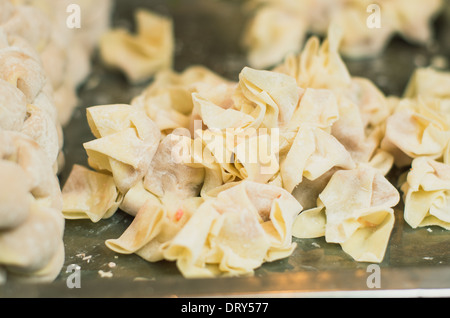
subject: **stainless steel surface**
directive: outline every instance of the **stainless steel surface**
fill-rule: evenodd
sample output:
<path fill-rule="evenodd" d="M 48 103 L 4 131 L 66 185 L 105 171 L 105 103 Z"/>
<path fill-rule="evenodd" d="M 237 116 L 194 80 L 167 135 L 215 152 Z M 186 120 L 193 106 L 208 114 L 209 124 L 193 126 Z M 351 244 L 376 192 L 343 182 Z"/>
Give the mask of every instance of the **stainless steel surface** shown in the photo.
<path fill-rule="evenodd" d="M 65 243 L 66 247 L 66 261 L 60 276 L 52 285 L 23 285 L 8 284 L 0 289 L 0 297 L 204 297 L 344 297 L 421 297 L 450 296 L 450 232 L 437 227 L 430 227 L 413 230 L 403 220 L 401 206 L 396 210 L 396 221 L 384 261 L 380 264 L 381 288 L 370 289 L 367 284 L 370 273 L 366 271 L 369 264 L 355 262 L 337 245 L 326 243 L 324 239 L 295 239 L 298 245 L 292 256 L 286 259 L 265 264 L 255 272 L 253 277 L 206 279 L 186 279 L 181 276 L 173 262 L 148 263 L 135 255 L 119 255 L 106 248 L 104 240 L 119 237 L 131 222 L 131 217 L 120 211 L 111 218 L 94 224 L 89 221 L 66 221 Z M 202 64 L 231 79 L 236 79 L 239 72 L 245 64 L 245 56 L 238 44 L 245 17 L 238 9 L 238 1 L 191 0 L 187 1 L 152 1 L 118 0 L 113 24 L 133 27 L 132 13 L 137 6 L 146 7 L 173 17 L 177 42 L 175 68 L 180 71 L 193 64 Z M 435 23 L 437 43 L 426 48 L 405 43 L 401 38 L 395 38 L 381 58 L 359 61 L 347 61 L 351 74 L 370 78 L 387 94 L 401 94 L 414 68 L 422 63 L 428 64 L 434 56 L 441 55 L 450 58 L 450 26 L 448 9 Z M 142 90 L 145 85 L 130 87 L 119 72 L 107 70 L 96 57 L 93 73 L 84 86 L 80 88 L 80 104 L 65 131 L 66 168 L 61 175 L 61 184 L 65 182 L 72 165 L 76 163 L 86 165 L 86 156 L 81 144 L 92 139 L 85 117 L 85 108 L 93 105 L 128 102 Z M 65 272 L 70 264 L 78 264 L 81 269 L 81 289 L 69 289 L 65 283 L 70 274 Z M 102 277 L 98 271 L 110 272 L 113 277 Z M 110 262 L 116 264 L 114 268 L 108 267 Z"/>

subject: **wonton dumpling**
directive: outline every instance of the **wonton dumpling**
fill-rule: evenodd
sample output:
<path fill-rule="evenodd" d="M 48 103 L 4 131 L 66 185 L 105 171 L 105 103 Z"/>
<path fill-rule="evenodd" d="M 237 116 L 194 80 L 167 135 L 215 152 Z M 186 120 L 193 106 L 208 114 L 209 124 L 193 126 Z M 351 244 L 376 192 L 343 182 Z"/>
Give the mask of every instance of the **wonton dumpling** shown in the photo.
<path fill-rule="evenodd" d="M 251 66 L 257 68 L 263 68 L 277 64 L 283 60 L 287 53 L 297 53 L 300 49 L 305 37 L 307 29 L 306 22 L 298 18 L 297 14 L 283 7 L 282 6 L 268 6 L 257 11 L 245 31 L 243 38 L 243 43 L 248 52 L 248 61 Z"/>
<path fill-rule="evenodd" d="M 397 32 L 408 41 L 413 42 L 411 43 L 425 44 L 432 38 L 433 34 L 432 23 L 435 18 L 445 7 L 445 1 L 439 0 L 428 1 L 425 5 L 422 0 L 397 0 L 393 5 L 395 8 L 395 12 L 398 16 L 399 22 L 397 26 Z"/>
<path fill-rule="evenodd" d="M 379 89 L 368 79 L 351 76 L 338 51 L 338 44 L 340 40 L 339 30 L 330 29 L 328 38 L 321 44 L 317 37 L 311 37 L 307 42 L 303 51 L 296 56 L 292 55 L 288 56 L 284 63 L 274 68 L 273 71 L 290 75 L 296 79 L 298 85 L 304 89 L 299 105 L 287 128 L 292 129 L 297 129 L 300 123 L 308 122 L 330 132 L 345 148 L 351 155 L 355 162 L 372 164 L 385 173 L 390 170 L 392 163 L 392 158 L 388 152 L 379 150 L 381 141 L 384 136 L 384 122 L 391 113 L 393 107 Z"/>
<path fill-rule="evenodd" d="M 286 191 L 278 187 L 248 181 L 244 181 L 217 194 L 217 197 L 206 200 L 191 217 L 186 224 L 167 246 L 164 252 L 165 259 L 176 261 L 178 267 L 185 277 L 206 277 L 220 275 L 235 275 L 250 274 L 265 262 L 283 258 L 291 254 L 296 244 L 292 242 L 291 231 L 292 223 L 295 217 L 302 209 L 299 203 Z"/>
<path fill-rule="evenodd" d="M 422 157 L 418 157 L 412 161 L 412 166 L 406 177 L 406 181 L 401 188 L 405 202 L 404 215 L 405 221 L 413 228 L 436 225 L 446 229 L 450 229 L 449 198 L 450 180 L 450 167 L 448 164 L 436 161 L 430 158 Z"/>
<path fill-rule="evenodd" d="M 18 132 L 0 130 L 0 168 L 2 177 L 0 181 L 3 196 L 0 200 L 0 214 L 2 215 L 0 225 L 0 265 L 6 270 L 8 280 L 19 280 L 28 282 L 39 281 L 47 282 L 54 280 L 59 273 L 64 261 L 64 246 L 62 241 L 64 229 L 64 219 L 61 213 L 62 205 L 62 197 L 58 179 L 44 152 L 34 140 L 22 133 Z"/>
<path fill-rule="evenodd" d="M 439 108 L 440 100 L 426 101 L 419 99 L 412 100 L 408 99 L 401 99 L 396 107 L 393 114 L 387 119 L 385 134 L 381 144 L 382 149 L 394 154 L 395 163 L 399 166 L 410 164 L 411 160 L 420 156 L 428 156 L 433 158 L 437 158 L 441 157 L 450 137 L 449 130 L 449 123 L 445 121 L 446 118 L 434 110 Z"/>
<path fill-rule="evenodd" d="M 411 77 L 407 87 L 404 94 L 404 98 L 417 98 L 448 99 L 450 98 L 449 88 L 450 86 L 450 74 L 447 72 L 435 70 L 431 68 L 417 68 Z"/>
<path fill-rule="evenodd" d="M 137 34 L 132 36 L 126 29 L 114 29 L 105 33 L 101 39 L 100 44 L 100 50 L 102 58 L 107 65 L 117 68 L 124 72 L 130 82 L 135 83 L 139 83 L 147 80 L 153 76 L 158 71 L 171 68 L 174 47 L 173 30 L 172 21 L 168 18 L 144 9 L 140 9 L 136 12 Z"/>
<path fill-rule="evenodd" d="M 374 18 L 369 16 L 373 11 L 368 13 L 369 5 L 373 3 L 369 1 L 351 1 L 346 4 L 344 9 L 335 14 L 329 22 L 335 26 L 342 29 L 342 41 L 339 49 L 341 54 L 349 58 L 360 58 L 377 56 L 383 51 L 395 32 L 397 18 L 393 11 L 391 5 L 393 1 L 391 3 L 384 1 L 381 6 L 381 27 L 369 27 L 369 23 L 375 23 Z"/>
<path fill-rule="evenodd" d="M 369 0 L 304 0 L 300 1 L 290 0 L 246 0 L 247 5 L 250 9 L 247 27 L 242 36 L 250 65 L 259 68 L 266 68 L 278 63 L 289 54 L 295 54 L 302 46 L 307 34 L 311 33 L 315 36 L 324 36 L 329 29 L 340 29 L 342 33 L 342 40 L 338 48 L 340 53 L 349 58 L 361 58 L 374 57 L 380 54 L 395 35 L 399 35 L 409 42 L 421 45 L 425 45 L 433 37 L 432 22 L 443 9 L 445 1 L 435 0 L 425 3 L 420 0 L 381 0 L 375 3 Z"/>
<path fill-rule="evenodd" d="M 194 106 L 192 94 L 200 94 L 215 104 L 221 107 L 231 103 L 230 97 L 227 97 L 229 91 L 236 85 L 221 77 L 204 67 L 200 66 L 191 66 L 181 73 L 177 73 L 172 70 L 164 70 L 155 75 L 154 81 L 138 96 L 133 99 L 131 104 L 137 106 L 142 107 L 150 118 L 157 124 L 163 134 L 167 134 L 174 130 L 181 127 L 190 129 L 195 119 L 199 119 L 197 114 L 192 114 L 194 110 Z"/>
<path fill-rule="evenodd" d="M 325 236 L 327 242 L 341 244 L 343 250 L 357 261 L 364 262 L 382 262 L 394 223 L 394 213 L 393 208 L 399 201 L 400 197 L 398 191 L 375 169 L 369 166 L 362 165 L 352 170 L 341 170 L 334 173 L 326 187 L 319 196 L 317 207 L 303 211 L 296 219 L 293 228 L 293 235 L 300 238 Z"/>
<path fill-rule="evenodd" d="M 109 175 L 93 171 L 79 165 L 74 165 L 68 179 L 62 188 L 63 204 L 62 213 L 66 219 L 84 219 L 88 218 L 95 223 L 102 219 L 110 218 L 117 210 L 121 202 L 121 197 L 116 188 L 113 178 Z"/>
<path fill-rule="evenodd" d="M 111 172 L 117 186 L 121 193 L 125 193 L 137 182 L 145 175 L 160 142 L 160 131 L 156 125 L 145 113 L 141 108 L 129 105 L 106 105 L 102 106 L 97 106 L 90 110 L 89 121 L 92 132 L 99 138 L 83 144 L 86 150 L 88 155 L 89 164 L 96 170 L 106 170 Z"/>

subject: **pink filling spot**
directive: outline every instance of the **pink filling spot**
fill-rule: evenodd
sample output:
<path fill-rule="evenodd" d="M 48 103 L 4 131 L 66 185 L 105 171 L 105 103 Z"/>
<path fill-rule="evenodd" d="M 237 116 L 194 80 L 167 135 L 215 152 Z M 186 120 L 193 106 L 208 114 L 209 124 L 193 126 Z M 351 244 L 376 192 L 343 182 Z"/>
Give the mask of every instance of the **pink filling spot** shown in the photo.
<path fill-rule="evenodd" d="M 181 219 L 184 214 L 184 212 L 181 208 L 177 210 L 175 214 L 175 220 L 178 221 Z"/>

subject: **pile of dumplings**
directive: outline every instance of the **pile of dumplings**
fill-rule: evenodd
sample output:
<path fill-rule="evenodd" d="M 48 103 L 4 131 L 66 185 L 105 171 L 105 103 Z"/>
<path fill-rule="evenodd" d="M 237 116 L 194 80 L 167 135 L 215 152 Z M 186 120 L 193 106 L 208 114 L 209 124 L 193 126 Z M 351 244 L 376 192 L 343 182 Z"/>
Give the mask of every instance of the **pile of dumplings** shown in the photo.
<path fill-rule="evenodd" d="M 128 104 L 99 105 L 87 108 L 87 120 L 95 139 L 84 144 L 90 167 L 75 165 L 63 189 L 63 212 L 66 219 L 89 219 L 94 222 L 109 218 L 119 209 L 133 217 L 133 221 L 120 237 L 108 239 L 105 243 L 113 251 L 123 254 L 136 254 L 150 262 L 166 260 L 175 262 L 182 275 L 187 278 L 250 275 L 264 263 L 289 257 L 297 247 L 294 239 L 324 237 L 328 243 L 338 244 L 354 261 L 381 263 L 384 257 L 395 221 L 395 210 L 404 194 L 406 220 L 411 226 L 440 225 L 448 228 L 446 209 L 450 170 L 447 166 L 449 131 L 446 115 L 450 75 L 430 69 L 418 69 L 402 97 L 385 96 L 369 79 L 351 76 L 340 54 L 342 35 L 339 29 L 330 28 L 323 43 L 317 36 L 310 37 L 301 53 L 288 55 L 283 62 L 269 70 L 244 67 L 237 81 L 225 79 L 203 66 L 194 65 L 181 72 L 166 70 L 157 73 L 154 81 Z M 393 168 L 406 171 L 395 185 L 388 178 Z"/>
<path fill-rule="evenodd" d="M 442 1 L 381 1 L 390 25 L 377 30 L 376 37 L 366 27 L 356 28 L 354 22 L 366 23 L 360 14 L 369 3 L 363 1 L 307 1 L 256 1 L 258 10 L 244 36 L 250 49 L 249 66 L 242 69 L 237 80 L 227 79 L 200 65 L 194 65 L 179 73 L 172 69 L 174 42 L 172 21 L 143 10 L 136 14 L 137 34 L 133 35 L 121 29 L 107 31 L 112 8 L 110 0 L 0 0 L 0 211 L 0 284 L 10 279 L 29 282 L 52 282 L 59 274 L 65 259 L 63 239 L 65 220 L 86 219 L 95 222 L 110 218 L 120 209 L 132 217 L 132 222 L 119 237 L 106 239 L 105 246 L 119 254 L 137 254 L 148 262 L 173 261 L 185 278 L 251 275 L 265 263 L 290 257 L 297 247 L 296 239 L 323 237 L 327 243 L 339 245 L 346 254 L 357 262 L 379 263 L 383 261 L 396 220 L 396 211 L 402 202 L 404 220 L 413 228 L 435 225 L 450 230 L 449 200 L 450 186 L 450 73 L 422 67 L 415 71 L 402 96 L 387 96 L 369 79 L 351 75 L 341 56 L 362 57 L 382 51 L 391 35 L 399 33 L 409 40 L 423 42 L 430 38 L 429 23 L 442 6 Z M 83 144 L 89 166 L 74 165 L 63 188 L 59 183 L 58 174 L 64 166 L 64 128 L 77 104 L 77 89 L 90 73 L 90 60 L 98 42 L 105 65 L 121 69 L 130 83 L 135 84 L 153 78 L 152 82 L 128 104 L 95 105 L 86 109 L 86 118 L 94 139 Z M 72 29 L 66 25 L 67 6 L 77 3 L 83 11 L 82 29 Z M 313 35 L 302 44 L 308 31 L 327 34 L 324 41 Z M 284 22 L 271 30 L 270 16 Z M 392 180 L 392 171 L 401 171 L 401 176 Z M 296 13 L 308 12 L 308 19 Z"/>
<path fill-rule="evenodd" d="M 63 201 L 58 175 L 64 164 L 63 145 L 63 127 L 68 121 L 77 103 L 76 90 L 90 72 L 90 59 L 98 36 L 107 25 L 109 13 L 109 1 L 79 1 L 81 8 L 93 16 L 86 15 L 86 24 L 79 31 L 66 27 L 66 7 L 74 1 L 24 1 L 0 0 L 0 173 L 2 177 L 0 183 L 0 283 L 10 279 L 31 282 L 52 281 L 57 277 L 64 262 L 64 251 L 63 236 L 65 222 L 62 213 Z M 98 20 L 102 15 L 106 18 Z"/>
<path fill-rule="evenodd" d="M 249 0 L 245 2 L 249 12 L 249 20 L 242 36 L 242 43 L 247 52 L 248 62 L 250 66 L 257 68 L 266 68 L 281 63 L 287 54 L 299 52 L 309 34 L 325 36 L 330 25 L 342 29 L 343 35 L 339 50 L 343 56 L 353 59 L 369 58 L 380 55 L 394 36 L 401 36 L 404 40 L 417 45 L 428 45 L 433 36 L 432 24 L 436 17 L 443 8 L 445 1 L 441 0 L 424 1 L 418 0 L 384 0 L 378 1 L 362 0 Z"/>

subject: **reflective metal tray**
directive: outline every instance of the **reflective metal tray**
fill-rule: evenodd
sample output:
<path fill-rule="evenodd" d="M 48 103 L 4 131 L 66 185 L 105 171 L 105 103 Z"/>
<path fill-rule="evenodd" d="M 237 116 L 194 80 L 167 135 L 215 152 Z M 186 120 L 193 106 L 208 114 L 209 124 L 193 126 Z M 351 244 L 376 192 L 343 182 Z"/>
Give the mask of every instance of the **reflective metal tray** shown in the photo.
<path fill-rule="evenodd" d="M 173 262 L 148 263 L 135 255 L 119 255 L 108 249 L 104 243 L 106 239 L 119 237 L 131 222 L 132 218 L 120 211 L 111 218 L 94 224 L 87 220 L 66 221 L 65 241 L 66 247 L 66 261 L 60 275 L 54 283 L 43 285 L 22 285 L 8 284 L 0 289 L 0 297 L 245 297 L 395 297 L 450 296 L 450 232 L 437 227 L 430 227 L 413 230 L 403 220 L 401 206 L 396 210 L 396 222 L 384 260 L 379 266 L 381 279 L 379 288 L 370 288 L 370 264 L 354 262 L 338 245 L 326 243 L 324 239 L 293 239 L 299 245 L 291 257 L 271 263 L 266 263 L 251 277 L 205 279 L 184 279 Z M 173 17 L 177 42 L 175 69 L 181 71 L 193 64 L 204 65 L 230 79 L 236 79 L 240 71 L 246 64 L 244 53 L 239 45 L 239 37 L 245 22 L 245 15 L 239 9 L 239 1 L 193 0 L 186 1 L 166 0 L 141 1 L 133 0 L 117 0 L 112 24 L 133 28 L 133 12 L 138 7 L 145 7 Z M 398 38 L 393 39 L 383 56 L 375 59 L 346 62 L 352 74 L 370 78 L 387 94 L 401 95 L 405 86 L 415 67 L 430 64 L 436 56 L 450 57 L 450 9 L 435 22 L 437 42 L 427 47 L 419 47 L 409 44 Z M 129 103 L 147 84 L 131 87 L 120 73 L 106 69 L 95 56 L 93 73 L 80 90 L 80 103 L 65 131 L 65 145 L 66 167 L 60 177 L 63 185 L 73 164 L 87 165 L 82 143 L 93 139 L 86 121 L 85 109 L 90 106 L 113 103 Z M 80 266 L 81 288 L 68 288 L 67 281 L 73 272 L 65 272 L 72 263 Z"/>

